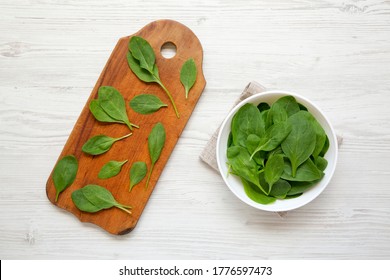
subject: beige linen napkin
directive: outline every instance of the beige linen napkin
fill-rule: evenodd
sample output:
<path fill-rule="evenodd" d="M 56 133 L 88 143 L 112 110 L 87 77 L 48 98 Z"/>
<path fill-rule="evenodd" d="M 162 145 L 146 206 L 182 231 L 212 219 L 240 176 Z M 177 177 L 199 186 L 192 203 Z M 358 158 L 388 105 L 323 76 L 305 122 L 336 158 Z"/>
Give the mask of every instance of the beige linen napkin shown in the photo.
<path fill-rule="evenodd" d="M 210 167 L 219 172 L 216 157 L 216 144 L 219 131 L 221 127 L 217 127 L 219 128 L 215 131 L 203 150 L 200 155 L 200 159 L 210 166 Z M 265 87 L 254 81 L 251 81 L 245 88 L 239 97 L 235 102 L 232 108 L 245 99 L 257 93 L 263 92 L 267 90 Z M 284 217 L 288 212 L 276 212 L 280 217 Z M 338 136 L 338 145 L 340 146 L 342 142 L 342 138 Z"/>

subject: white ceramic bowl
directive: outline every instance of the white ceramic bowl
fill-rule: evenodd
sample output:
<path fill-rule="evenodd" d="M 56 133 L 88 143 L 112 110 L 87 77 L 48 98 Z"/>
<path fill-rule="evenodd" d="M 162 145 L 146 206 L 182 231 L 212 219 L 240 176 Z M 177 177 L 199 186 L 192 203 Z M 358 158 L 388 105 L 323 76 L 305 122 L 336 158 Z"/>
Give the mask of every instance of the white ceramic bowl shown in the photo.
<path fill-rule="evenodd" d="M 285 91 L 268 91 L 256 94 L 246 99 L 233 108 L 224 121 L 222 125 L 218 136 L 217 143 L 216 153 L 219 170 L 225 182 L 231 191 L 242 201 L 249 205 L 262 210 L 271 211 L 286 211 L 298 208 L 305 205 L 317 197 L 326 187 L 330 181 L 334 173 L 338 155 L 337 137 L 333 128 L 329 121 L 319 108 L 310 101 L 303 97 L 297 94 Z M 297 101 L 305 106 L 308 110 L 317 120 L 321 125 L 328 136 L 330 145 L 325 157 L 328 162 L 327 167 L 324 172 L 325 174 L 322 180 L 305 192 L 300 196 L 296 198 L 283 200 L 277 199 L 274 203 L 265 205 L 256 202 L 252 200 L 245 194 L 243 186 L 239 178 L 228 173 L 226 152 L 227 150 L 227 141 L 231 128 L 231 120 L 235 113 L 246 103 L 252 103 L 257 106 L 260 102 L 266 102 L 270 105 L 281 97 L 288 95 L 294 96 Z"/>

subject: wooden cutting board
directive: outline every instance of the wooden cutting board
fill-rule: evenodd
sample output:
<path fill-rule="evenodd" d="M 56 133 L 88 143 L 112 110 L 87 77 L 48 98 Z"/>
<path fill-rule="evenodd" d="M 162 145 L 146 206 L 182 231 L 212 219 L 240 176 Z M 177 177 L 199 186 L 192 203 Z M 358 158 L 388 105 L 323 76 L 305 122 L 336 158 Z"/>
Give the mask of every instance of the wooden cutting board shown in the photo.
<path fill-rule="evenodd" d="M 79 167 L 76 179 L 73 184 L 60 194 L 59 199 L 55 203 L 55 189 L 52 178 L 53 171 L 48 179 L 46 188 L 47 196 L 53 204 L 74 214 L 80 221 L 93 223 L 101 227 L 110 233 L 122 235 L 130 232 L 136 225 L 157 182 L 206 84 L 202 69 L 203 52 L 202 47 L 198 39 L 190 29 L 178 22 L 170 20 L 159 20 L 149 24 L 133 35 L 119 39 L 75 125 L 58 159 L 64 156 L 72 154 L 78 159 Z M 103 134 L 112 137 L 119 137 L 129 133 L 128 127 L 120 124 L 111 124 L 98 122 L 90 112 L 89 107 L 90 100 L 97 98 L 97 93 L 100 86 L 112 86 L 119 90 L 125 98 L 129 120 L 141 128 L 133 130 L 133 135 L 123 140 L 116 142 L 107 153 L 96 156 L 88 155 L 81 151 L 83 144 L 90 138 L 96 135 Z M 180 114 L 180 120 L 176 116 L 172 106 L 163 90 L 157 84 L 141 82 L 129 68 L 126 57 L 129 39 L 134 35 L 141 36 L 149 42 L 154 50 L 161 80 L 172 94 Z M 81 212 L 75 206 L 71 198 L 71 193 L 88 184 L 95 184 L 108 188 L 119 203 L 132 206 L 132 216 L 114 207 L 110 209 L 94 213 Z M 146 178 L 129 192 L 129 171 L 132 164 L 137 161 L 145 161 L 149 170 L 151 163 L 148 151 L 147 139 L 152 127 L 158 122 L 162 122 L 166 131 L 166 141 L 160 157 L 156 163 L 150 181 L 148 189 L 145 189 Z M 142 93 L 155 93 L 168 107 L 149 115 L 142 115 L 133 111 L 128 104 L 133 97 Z M 196 81 L 189 94 L 189 98 L 185 100 L 185 92 L 180 80 L 180 70 L 184 62 L 190 58 L 194 58 L 198 72 Z M 118 175 L 112 178 L 102 180 L 97 177 L 102 166 L 110 160 L 122 161 L 129 159 Z M 176 54 L 173 58 L 167 59 L 162 56 L 160 51 L 163 44 L 169 42 L 173 43 L 177 47 Z M 174 178 L 175 173 L 169 175 Z"/>

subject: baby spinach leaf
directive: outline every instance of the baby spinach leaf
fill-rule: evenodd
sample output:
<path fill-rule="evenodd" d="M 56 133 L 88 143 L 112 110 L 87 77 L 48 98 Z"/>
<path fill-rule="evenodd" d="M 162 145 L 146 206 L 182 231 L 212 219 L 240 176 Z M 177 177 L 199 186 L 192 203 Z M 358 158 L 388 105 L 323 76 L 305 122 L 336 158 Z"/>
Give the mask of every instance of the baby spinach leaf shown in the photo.
<path fill-rule="evenodd" d="M 98 94 L 99 98 L 99 104 L 103 110 L 112 118 L 124 122 L 129 128 L 131 131 L 133 126 L 139 128 L 130 122 L 127 115 L 125 102 L 123 96 L 115 88 L 108 86 L 104 86 L 99 88 Z"/>
<path fill-rule="evenodd" d="M 307 119 L 305 110 L 300 112 L 296 113 L 290 117 L 287 122 L 291 125 L 292 129 L 290 133 L 287 137 L 282 143 L 281 146 L 285 155 L 289 158 L 292 168 L 292 177 L 295 177 L 296 175 L 297 168 L 310 157 L 314 150 L 316 141 L 316 135 L 315 131 L 311 122 Z"/>
<path fill-rule="evenodd" d="M 129 42 L 129 50 L 130 50 L 133 57 L 139 61 L 139 63 L 140 67 L 147 70 L 152 73 L 154 69 L 155 61 L 155 55 L 153 50 L 150 44 L 144 39 L 138 36 L 132 36 Z"/>
<path fill-rule="evenodd" d="M 270 109 L 270 108 L 269 104 L 265 102 L 262 102 L 258 104 L 257 107 L 260 112 L 266 111 L 266 110 Z"/>
<path fill-rule="evenodd" d="M 131 133 L 130 133 L 126 135 L 118 138 L 115 138 L 109 137 L 105 135 L 98 135 L 91 138 L 83 145 L 82 150 L 84 152 L 91 155 L 97 155 L 102 154 L 108 151 L 115 142 L 128 137 L 133 134 Z"/>
<path fill-rule="evenodd" d="M 273 185 L 279 180 L 284 170 L 284 159 L 283 155 L 279 154 L 280 155 L 275 155 L 269 158 L 266 163 L 264 169 L 264 176 L 266 181 L 269 185 L 270 189 L 272 189 Z"/>
<path fill-rule="evenodd" d="M 53 178 L 54 185 L 56 190 L 56 196 L 55 200 L 57 203 L 59 195 L 62 191 L 63 191 L 73 183 L 76 177 L 78 169 L 78 162 L 74 155 L 67 155 L 69 156 L 65 156 L 59 160 L 54 169 L 52 178 Z"/>
<path fill-rule="evenodd" d="M 252 158 L 254 159 L 256 163 L 262 166 L 264 166 L 265 154 L 266 153 L 262 151 L 256 152 L 255 151 L 261 140 L 258 136 L 254 134 L 250 134 L 248 137 L 246 144 L 246 147 L 248 151 L 250 154 L 254 153 Z"/>
<path fill-rule="evenodd" d="M 300 109 L 299 104 L 298 104 L 293 96 L 286 96 L 279 98 L 275 103 L 280 105 L 286 110 L 287 114 L 289 117 L 300 111 Z"/>
<path fill-rule="evenodd" d="M 141 94 L 136 96 L 131 100 L 129 104 L 132 109 L 136 112 L 142 114 L 149 114 L 153 113 L 157 111 L 161 108 L 163 107 L 167 107 L 167 105 L 162 102 L 158 97 L 152 94 Z"/>
<path fill-rule="evenodd" d="M 107 179 L 115 176 L 119 174 L 123 165 L 129 160 L 124 160 L 126 161 L 110 161 L 103 166 L 100 171 L 98 175 L 98 178 L 101 179 Z"/>
<path fill-rule="evenodd" d="M 152 73 L 140 67 L 139 62 L 139 61 L 134 58 L 130 52 L 127 52 L 127 58 L 128 64 L 133 73 L 138 77 L 141 81 L 149 83 L 151 82 L 155 82 L 157 83 L 159 79 L 158 69 L 156 66 Z"/>
<path fill-rule="evenodd" d="M 246 148 L 239 146 L 233 146 L 227 149 L 227 155 L 228 161 L 231 166 L 231 168 L 235 174 L 237 174 L 242 178 L 254 184 L 258 187 L 265 193 L 266 193 L 264 189 L 260 186 L 258 174 L 257 169 L 257 165 L 254 161 L 250 159 L 250 155 Z"/>
<path fill-rule="evenodd" d="M 270 196 L 272 196 L 276 198 L 282 199 L 286 198 L 287 193 L 290 191 L 291 187 L 291 186 L 288 181 L 282 180 L 284 179 L 279 179 L 278 181 L 274 183 L 272 187 L 270 192 Z"/>
<path fill-rule="evenodd" d="M 252 156 L 259 151 L 271 151 L 279 146 L 286 138 L 290 133 L 292 129 L 291 123 L 287 122 L 281 122 L 273 125 L 269 128 L 266 131 L 264 136 L 259 143 L 258 147 L 256 149 L 252 154 L 251 156 Z"/>
<path fill-rule="evenodd" d="M 98 99 L 95 99 L 91 101 L 89 107 L 91 112 L 95 118 L 96 119 L 101 122 L 119 123 L 124 124 L 126 124 L 124 122 L 113 118 L 106 113 L 100 105 L 100 103 Z"/>
<path fill-rule="evenodd" d="M 183 65 L 181 69 L 180 76 L 180 80 L 183 85 L 185 89 L 185 96 L 187 100 L 188 98 L 188 94 L 190 90 L 193 86 L 196 80 L 197 75 L 197 71 L 194 59 L 190 57 Z"/>
<path fill-rule="evenodd" d="M 259 110 L 252 104 L 248 103 L 241 107 L 235 115 L 232 121 L 231 125 L 231 129 L 233 137 L 233 143 L 240 146 L 245 147 L 247 139 L 250 134 L 254 134 L 260 136 L 264 134 L 264 124 L 261 118 Z"/>
<path fill-rule="evenodd" d="M 131 191 L 134 186 L 143 180 L 147 173 L 147 166 L 145 162 L 139 161 L 133 164 L 130 170 L 130 185 L 129 192 Z"/>
<path fill-rule="evenodd" d="M 86 199 L 81 189 L 79 189 L 74 191 L 73 191 L 71 195 L 72 200 L 78 209 L 85 212 L 94 213 L 99 211 L 102 210 L 102 209 L 96 206 Z"/>
<path fill-rule="evenodd" d="M 165 129 L 161 122 L 159 122 L 152 128 L 151 132 L 148 137 L 148 147 L 149 153 L 151 160 L 151 168 L 150 168 L 146 184 L 146 188 L 147 188 L 149 183 L 152 172 L 155 164 L 159 158 L 161 154 L 161 152 L 165 144 L 166 134 Z"/>
<path fill-rule="evenodd" d="M 247 196 L 252 200 L 258 203 L 263 204 L 268 204 L 272 203 L 276 200 L 274 197 L 270 197 L 265 194 L 255 185 L 252 183 L 242 178 L 241 179 L 242 183 L 244 187 L 244 190 Z"/>
<path fill-rule="evenodd" d="M 311 113 L 304 111 L 300 112 L 305 115 L 307 119 L 311 122 L 316 135 L 315 148 L 312 155 L 313 155 L 314 158 L 317 158 L 321 152 L 325 144 L 326 140 L 327 137 L 325 132 L 321 125 L 318 122 Z"/>
<path fill-rule="evenodd" d="M 324 173 L 320 170 L 317 167 L 312 161 L 309 157 L 304 163 L 299 166 L 296 172 L 296 176 L 292 176 L 292 171 L 291 164 L 289 161 L 285 160 L 284 169 L 284 171 L 281 177 L 283 179 L 291 181 L 312 181 L 317 180 L 322 178 Z"/>
<path fill-rule="evenodd" d="M 315 163 L 318 169 L 322 171 L 324 171 L 326 168 L 328 164 L 327 160 L 324 158 L 319 156 L 315 159 Z"/>
<path fill-rule="evenodd" d="M 108 209 L 114 207 L 116 207 L 130 214 L 132 213 L 128 210 L 132 206 L 127 206 L 120 203 L 116 201 L 111 192 L 104 188 L 98 185 L 87 185 L 80 189 L 73 192 L 72 195 L 72 199 L 77 208 L 82 211 L 89 212 L 93 213 L 104 209 Z"/>
<path fill-rule="evenodd" d="M 272 124 L 276 124 L 281 122 L 285 122 L 288 118 L 288 116 L 287 111 L 286 111 L 281 103 L 275 102 L 271 107 L 267 117 L 267 122 Z"/>
<path fill-rule="evenodd" d="M 291 188 L 287 194 L 288 196 L 292 196 L 296 195 L 301 194 L 310 188 L 318 182 L 320 180 L 313 180 L 315 181 L 306 182 L 308 181 L 300 182 L 294 181 L 290 182 Z"/>
<path fill-rule="evenodd" d="M 154 82 L 158 84 L 165 92 L 169 99 L 174 109 L 177 118 L 179 118 L 179 113 L 173 98 L 171 94 L 161 81 L 157 65 L 155 62 L 155 55 L 153 50 L 149 43 L 144 39 L 137 36 L 133 36 L 130 40 L 128 47 L 129 47 L 129 52 L 127 53 L 127 57 L 128 63 L 130 68 L 137 77 L 141 80 L 145 82 Z"/>
<path fill-rule="evenodd" d="M 324 155 L 325 155 L 329 148 L 330 143 L 329 142 L 329 138 L 326 136 L 325 142 L 322 150 L 319 155 L 319 156 L 324 157 Z"/>

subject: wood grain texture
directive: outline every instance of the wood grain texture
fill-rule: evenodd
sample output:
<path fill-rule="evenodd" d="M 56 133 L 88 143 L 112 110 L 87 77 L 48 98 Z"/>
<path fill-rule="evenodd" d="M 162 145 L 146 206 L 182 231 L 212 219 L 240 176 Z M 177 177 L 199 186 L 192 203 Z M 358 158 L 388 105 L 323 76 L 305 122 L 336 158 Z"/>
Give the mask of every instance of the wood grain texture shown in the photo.
<path fill-rule="evenodd" d="M 390 159 L 390 94 L 390 2 L 378 0 L 312 0 L 185 1 L 171 0 L 162 1 L 120 0 L 19 1 L 1 0 L 0 5 L 0 131 L 0 259 L 359 259 L 390 259 L 390 174 L 388 166 Z M 130 234 L 122 236 L 111 235 L 91 224 L 80 223 L 74 216 L 50 203 L 44 190 L 45 183 L 118 38 L 140 29 L 147 23 L 162 18 L 170 18 L 181 22 L 193 30 L 202 43 L 204 54 L 203 68 L 207 85 L 160 178 L 136 228 Z M 302 208 L 291 212 L 283 218 L 245 206 L 229 191 L 218 174 L 208 168 L 198 158 L 209 137 L 222 121 L 235 100 L 250 80 L 255 80 L 269 88 L 289 90 L 303 95 L 317 104 L 329 118 L 339 135 L 344 138 L 335 175 L 327 189 L 314 201 Z"/>
<path fill-rule="evenodd" d="M 82 221 L 96 224 L 111 233 L 120 235 L 128 233 L 134 229 L 163 170 L 206 84 L 202 70 L 203 52 L 201 44 L 195 34 L 185 26 L 178 22 L 171 20 L 159 20 L 148 24 L 135 34 L 120 39 L 112 53 L 81 113 L 58 159 L 68 155 L 73 155 L 77 158 L 79 166 L 75 182 L 60 194 L 58 201 L 55 201 L 56 193 L 52 173 L 48 179 L 46 187 L 47 196 L 52 203 L 72 213 Z M 88 155 L 82 151 L 82 146 L 92 137 L 98 135 L 107 135 L 111 137 L 118 138 L 129 133 L 129 129 L 126 125 L 98 122 L 90 112 L 89 105 L 92 100 L 98 98 L 98 91 L 101 86 L 111 86 L 117 89 L 124 97 L 127 109 L 130 100 L 142 93 L 155 93 L 168 107 L 152 114 L 142 115 L 128 109 L 130 122 L 138 125 L 139 129 L 134 128 L 131 136 L 115 143 L 108 152 L 97 156 Z M 132 36 L 139 36 L 148 41 L 154 50 L 160 77 L 164 85 L 170 92 L 176 104 L 180 117 L 176 116 L 168 97 L 156 83 L 146 83 L 142 81 L 130 70 L 126 57 L 129 41 Z M 94 184 L 103 186 L 110 191 L 119 203 L 131 206 L 131 215 L 115 207 L 95 213 L 89 213 L 81 211 L 76 207 L 71 198 L 72 192 L 89 184 Z M 139 161 L 145 162 L 150 170 L 152 164 L 148 150 L 148 137 L 152 129 L 158 122 L 162 123 L 166 132 L 165 144 L 160 157 L 155 164 L 147 189 L 144 180 L 129 192 L 129 172 L 133 163 Z M 180 68 L 188 58 L 194 58 L 198 70 L 197 79 L 188 98 L 185 98 L 184 88 L 180 81 Z M 98 179 L 98 174 L 104 164 L 111 160 L 119 161 L 128 160 L 129 162 L 122 167 L 120 174 L 109 179 Z M 173 43 L 176 47 L 176 54 L 173 58 L 167 59 L 162 56 L 160 51 L 163 45 L 168 42 Z"/>

